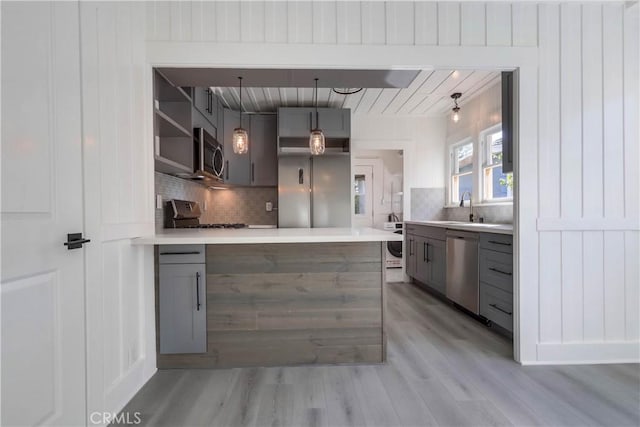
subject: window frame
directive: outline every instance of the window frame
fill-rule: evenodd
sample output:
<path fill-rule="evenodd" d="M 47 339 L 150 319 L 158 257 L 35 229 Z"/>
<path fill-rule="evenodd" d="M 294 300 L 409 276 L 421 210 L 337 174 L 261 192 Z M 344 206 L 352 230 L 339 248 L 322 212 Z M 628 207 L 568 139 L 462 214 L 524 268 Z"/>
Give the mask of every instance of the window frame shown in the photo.
<path fill-rule="evenodd" d="M 490 168 L 494 169 L 498 166 L 500 166 L 504 163 L 488 163 L 491 157 L 491 147 L 488 140 L 489 136 L 503 130 L 502 129 L 502 123 L 500 122 L 485 129 L 479 132 L 480 160 L 479 164 L 480 186 L 480 200 L 482 204 L 488 204 L 513 203 L 513 193 L 511 196 L 495 198 L 495 197 L 488 198 L 485 190 L 487 184 L 485 171 Z"/>
<path fill-rule="evenodd" d="M 466 137 L 458 141 L 449 145 L 449 155 L 447 171 L 447 206 L 458 206 L 460 200 L 454 200 L 453 195 L 453 182 L 454 176 L 470 175 L 472 178 L 472 188 L 475 188 L 476 163 L 477 163 L 477 145 L 472 137 Z M 472 146 L 472 167 L 471 171 L 462 174 L 458 173 L 454 173 L 455 168 L 454 166 L 456 149 L 469 144 Z M 472 190 L 472 198 L 474 192 Z"/>

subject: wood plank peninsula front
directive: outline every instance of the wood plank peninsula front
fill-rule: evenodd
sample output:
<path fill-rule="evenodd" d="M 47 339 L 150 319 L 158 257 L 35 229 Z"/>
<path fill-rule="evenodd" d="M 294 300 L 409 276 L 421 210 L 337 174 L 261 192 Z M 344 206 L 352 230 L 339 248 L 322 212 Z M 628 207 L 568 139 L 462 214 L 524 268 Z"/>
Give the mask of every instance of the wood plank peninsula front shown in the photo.
<path fill-rule="evenodd" d="M 159 368 L 203 368 L 348 363 L 380 363 L 386 361 L 384 254 L 386 240 L 401 240 L 401 235 L 371 229 L 333 229 L 173 230 L 147 238 L 139 238 L 136 244 L 156 244 L 156 303 Z"/>

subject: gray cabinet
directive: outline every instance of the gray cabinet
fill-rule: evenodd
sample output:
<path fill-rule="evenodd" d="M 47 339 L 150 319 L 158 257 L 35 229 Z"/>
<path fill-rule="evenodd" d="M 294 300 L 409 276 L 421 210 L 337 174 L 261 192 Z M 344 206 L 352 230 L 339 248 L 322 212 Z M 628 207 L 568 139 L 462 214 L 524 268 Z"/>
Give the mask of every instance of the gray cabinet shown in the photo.
<path fill-rule="evenodd" d="M 426 263 L 428 266 L 425 283 L 440 293 L 444 294 L 446 290 L 446 246 L 445 241 L 433 239 L 425 239 L 425 245 Z"/>
<path fill-rule="evenodd" d="M 241 154 L 235 154 L 233 150 L 233 132 L 235 128 L 239 127 L 240 113 L 229 109 L 224 109 L 223 126 L 223 138 L 225 162 L 224 177 L 224 183 L 242 186 L 249 186 L 251 182 L 250 178 L 251 162 L 249 153 Z M 242 126 L 246 130 L 250 130 L 250 117 L 244 114 Z M 249 146 L 251 149 L 251 134 L 249 134 Z"/>
<path fill-rule="evenodd" d="M 278 111 L 278 136 L 288 138 L 299 138 L 308 137 L 311 129 L 317 127 L 317 123 L 314 108 L 280 108 Z M 318 108 L 319 124 L 326 138 L 350 138 L 350 109 Z"/>
<path fill-rule="evenodd" d="M 217 127 L 219 119 L 218 117 L 217 98 L 209 88 L 201 87 L 195 87 L 192 92 L 193 94 L 194 105 L 213 126 Z"/>
<path fill-rule="evenodd" d="M 406 259 L 406 274 L 438 293 L 444 294 L 446 289 L 446 247 L 444 237 L 445 229 L 441 228 L 410 224 L 412 225 L 406 225 L 405 230 L 406 249 L 409 253 Z"/>
<path fill-rule="evenodd" d="M 277 136 L 277 117 L 274 115 L 252 115 L 250 123 L 249 139 L 250 171 L 250 181 L 252 186 L 277 186 L 278 182 Z"/>
<path fill-rule="evenodd" d="M 206 325 L 206 270 L 204 260 L 204 245 L 168 245 L 159 247 L 158 303 L 160 354 L 192 353 L 205 353 L 207 348 Z"/>
<path fill-rule="evenodd" d="M 514 121 L 514 72 L 510 71 L 508 72 L 502 72 L 502 89 L 501 93 L 502 97 L 502 148 L 503 152 L 502 165 L 502 173 L 513 172 L 513 143 L 515 134 Z"/>
<path fill-rule="evenodd" d="M 513 330 L 513 267 L 512 236 L 488 233 L 482 233 L 480 237 L 479 266 L 480 287 L 479 314 L 510 332 Z"/>

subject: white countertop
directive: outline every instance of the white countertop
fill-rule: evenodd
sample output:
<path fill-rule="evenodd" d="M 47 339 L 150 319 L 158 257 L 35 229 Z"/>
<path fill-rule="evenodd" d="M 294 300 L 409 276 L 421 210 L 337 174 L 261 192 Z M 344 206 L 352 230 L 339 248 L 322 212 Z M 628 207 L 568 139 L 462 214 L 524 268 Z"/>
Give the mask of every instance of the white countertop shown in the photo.
<path fill-rule="evenodd" d="M 405 221 L 406 224 L 424 225 L 444 228 L 457 230 L 494 233 L 499 234 L 504 234 L 513 235 L 513 224 L 500 224 L 480 223 L 476 223 L 453 221 Z"/>
<path fill-rule="evenodd" d="M 246 229 L 168 229 L 154 235 L 137 238 L 133 240 L 133 244 L 138 245 L 194 244 L 252 244 L 275 243 L 302 243 L 365 242 L 402 241 L 404 236 L 392 232 L 368 228 L 292 228 L 258 229 L 244 228 Z"/>

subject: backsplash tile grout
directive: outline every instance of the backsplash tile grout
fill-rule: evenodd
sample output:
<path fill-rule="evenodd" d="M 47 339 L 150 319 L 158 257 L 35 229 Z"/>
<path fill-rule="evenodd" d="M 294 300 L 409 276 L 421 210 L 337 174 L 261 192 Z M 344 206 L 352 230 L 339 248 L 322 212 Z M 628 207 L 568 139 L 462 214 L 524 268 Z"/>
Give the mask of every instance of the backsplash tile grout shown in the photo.
<path fill-rule="evenodd" d="M 155 218 L 156 230 L 164 229 L 166 203 L 171 199 L 178 199 L 198 202 L 203 211 L 200 223 L 242 223 L 256 225 L 277 225 L 277 211 L 268 212 L 264 209 L 266 202 L 272 202 L 274 207 L 277 207 L 278 198 L 277 187 L 240 187 L 223 190 L 215 190 L 209 189 L 197 183 L 180 178 L 156 172 L 155 177 L 155 194 L 163 197 L 163 209 L 155 209 Z"/>

